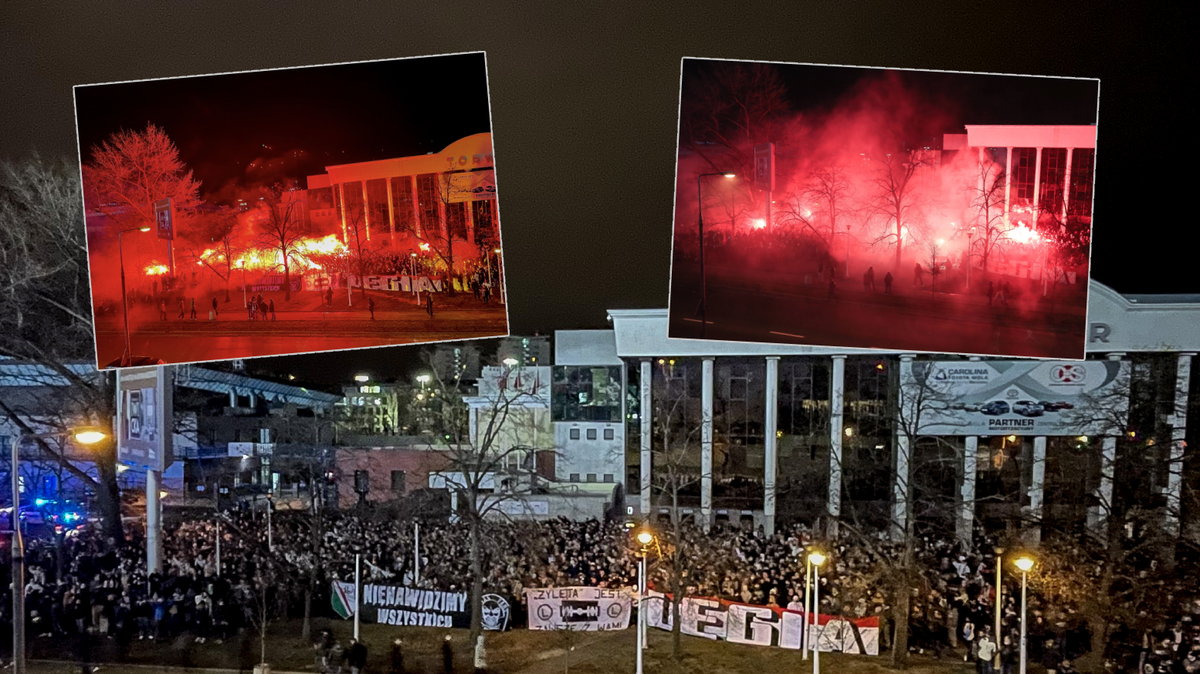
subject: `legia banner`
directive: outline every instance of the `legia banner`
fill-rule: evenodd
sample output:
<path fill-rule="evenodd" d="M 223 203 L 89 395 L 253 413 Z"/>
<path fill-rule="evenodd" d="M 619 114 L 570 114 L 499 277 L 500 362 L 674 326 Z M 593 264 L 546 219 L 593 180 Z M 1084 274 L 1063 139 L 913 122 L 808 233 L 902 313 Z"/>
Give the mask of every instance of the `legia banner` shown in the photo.
<path fill-rule="evenodd" d="M 528 629 L 533 630 L 560 630 L 593 631 L 622 630 L 629 627 L 632 602 L 631 596 L 623 590 L 592 587 L 566 587 L 560 588 L 525 589 L 528 611 Z"/>
<path fill-rule="evenodd" d="M 449 592 L 394 585 L 362 584 L 361 621 L 391 625 L 444 627 L 470 627 L 470 613 L 467 592 Z M 511 606 L 507 598 L 493 594 L 483 594 L 481 611 L 485 630 L 504 630 L 508 628 Z M 333 610 L 344 619 L 354 616 L 355 596 L 355 583 L 334 581 L 332 585 L 331 600 Z"/>
<path fill-rule="evenodd" d="M 680 608 L 680 629 L 683 634 L 737 643 L 800 649 L 806 616 L 803 612 L 773 607 L 744 604 L 708 597 L 687 597 L 682 600 Z M 817 625 L 809 625 L 809 633 L 820 651 L 878 655 L 879 618 L 850 619 L 817 614 Z M 672 630 L 672 610 L 669 596 L 650 590 L 645 599 L 648 624 L 664 630 Z"/>

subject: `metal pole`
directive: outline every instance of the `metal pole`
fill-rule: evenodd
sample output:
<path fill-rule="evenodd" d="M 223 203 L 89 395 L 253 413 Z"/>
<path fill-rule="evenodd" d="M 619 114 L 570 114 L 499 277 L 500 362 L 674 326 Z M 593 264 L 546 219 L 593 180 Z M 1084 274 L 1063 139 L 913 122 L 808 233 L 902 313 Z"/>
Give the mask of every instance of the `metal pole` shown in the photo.
<path fill-rule="evenodd" d="M 999 672 L 1001 656 L 999 645 L 1002 641 L 1001 633 L 1002 605 L 1003 590 L 1002 589 L 1002 558 L 1003 550 L 997 547 L 996 562 L 996 580 L 995 585 L 996 589 L 995 598 L 995 634 L 994 638 L 997 643 L 996 654 L 994 660 L 994 666 Z"/>
<path fill-rule="evenodd" d="M 419 543 L 420 539 L 419 522 L 414 521 L 414 570 L 413 579 L 414 585 L 419 587 L 420 581 L 420 560 Z"/>
<path fill-rule="evenodd" d="M 705 265 L 704 227 L 703 218 L 703 207 L 701 183 L 704 174 L 697 176 L 698 233 L 699 235 L 699 269 L 701 289 L 700 317 L 701 323 L 701 336 L 704 337 L 707 323 L 706 316 L 706 288 Z"/>
<path fill-rule="evenodd" d="M 640 594 L 645 594 L 648 590 L 648 560 L 644 551 L 641 561 L 641 581 Z M 643 651 L 648 649 L 648 620 L 639 618 L 639 624 L 641 633 L 642 647 Z M 639 616 L 640 612 L 641 605 L 639 607 Z"/>
<path fill-rule="evenodd" d="M 159 471 L 153 470 L 147 470 L 146 493 L 146 539 L 147 569 L 148 573 L 161 573 L 161 506 L 160 495 L 161 475 Z"/>
<path fill-rule="evenodd" d="M 643 674 L 643 653 L 645 636 L 644 629 L 645 622 L 644 607 L 645 581 L 645 555 L 644 551 L 639 560 L 638 571 L 638 614 L 637 637 L 636 670 L 636 674 Z"/>
<path fill-rule="evenodd" d="M 268 497 L 266 507 L 267 530 L 268 544 L 268 550 L 273 553 L 273 533 L 272 522 L 273 500 L 272 498 Z"/>
<path fill-rule="evenodd" d="M 221 527 L 220 520 L 216 520 L 216 543 L 215 550 L 216 572 L 217 577 L 220 577 L 221 573 Z"/>
<path fill-rule="evenodd" d="M 820 633 L 819 614 L 819 566 L 814 565 L 813 570 L 813 623 L 817 628 L 817 632 Z M 820 670 L 819 655 L 819 638 L 812 639 L 813 665 L 813 674 L 819 674 Z"/>
<path fill-rule="evenodd" d="M 131 356 L 131 351 L 129 327 L 128 322 L 128 302 L 126 290 L 125 268 L 123 260 L 123 237 L 124 231 L 118 233 L 118 242 L 122 306 L 123 314 L 124 349 L 121 361 L 122 365 L 128 364 Z"/>
<path fill-rule="evenodd" d="M 802 632 L 802 646 L 803 654 L 802 659 L 807 660 L 809 655 L 809 648 L 810 644 L 809 635 L 809 628 L 811 612 L 811 585 L 812 569 L 811 562 L 806 556 L 805 562 L 806 568 L 804 600 L 804 629 Z"/>
<path fill-rule="evenodd" d="M 1026 640 L 1026 603 L 1027 573 L 1022 570 L 1021 607 L 1020 640 L 1020 655 L 1019 674 L 1026 674 L 1027 659 Z"/>
<path fill-rule="evenodd" d="M 25 651 L 24 558 L 25 554 L 24 541 L 20 523 L 20 482 L 18 473 L 19 463 L 19 448 L 24 435 L 20 435 L 12 444 L 10 470 L 12 497 L 12 508 L 10 520 L 13 531 L 12 567 L 13 607 L 13 674 L 25 674 Z"/>
<path fill-rule="evenodd" d="M 353 635 L 356 640 L 359 639 L 360 631 L 360 607 L 361 603 L 360 599 L 361 587 L 361 555 L 356 553 L 355 558 L 355 587 L 354 612 Z"/>

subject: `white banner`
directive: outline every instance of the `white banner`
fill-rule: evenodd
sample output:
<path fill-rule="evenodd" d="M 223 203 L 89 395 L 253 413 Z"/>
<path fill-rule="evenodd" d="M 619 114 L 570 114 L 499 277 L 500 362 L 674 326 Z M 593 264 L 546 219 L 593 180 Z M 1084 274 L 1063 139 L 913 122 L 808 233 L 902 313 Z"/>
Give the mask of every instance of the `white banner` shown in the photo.
<path fill-rule="evenodd" d="M 916 390 L 913 398 L 921 403 L 918 435 L 1104 435 L 1121 433 L 1118 421 L 1128 415 L 1129 363 L 1105 360 L 1101 361 L 937 361 L 912 363 L 914 380 L 908 385 Z"/>
<path fill-rule="evenodd" d="M 353 288 L 365 287 L 370 290 L 379 290 L 403 292 L 440 292 L 444 289 L 445 283 L 444 279 L 425 276 L 387 275 L 367 275 L 360 277 L 356 275 L 349 275 L 348 284 Z"/>
<path fill-rule="evenodd" d="M 453 203 L 497 198 L 494 173 L 492 169 L 467 172 L 457 172 L 449 174 L 449 201 Z"/>
<path fill-rule="evenodd" d="M 555 630 L 600 631 L 627 629 L 630 623 L 632 600 L 629 594 L 622 590 L 592 587 L 567 587 L 559 588 L 525 589 L 528 608 L 528 629 L 533 630 Z"/>
<path fill-rule="evenodd" d="M 804 613 L 780 608 L 736 603 L 713 598 L 687 597 L 680 602 L 680 631 L 687 635 L 744 644 L 800 649 L 806 621 Z M 808 625 L 810 638 L 815 639 L 820 651 L 878 655 L 879 622 L 877 618 L 849 619 L 835 616 L 817 615 L 817 624 Z M 672 630 L 672 610 L 670 597 L 651 590 L 645 602 L 648 624 L 663 630 Z"/>

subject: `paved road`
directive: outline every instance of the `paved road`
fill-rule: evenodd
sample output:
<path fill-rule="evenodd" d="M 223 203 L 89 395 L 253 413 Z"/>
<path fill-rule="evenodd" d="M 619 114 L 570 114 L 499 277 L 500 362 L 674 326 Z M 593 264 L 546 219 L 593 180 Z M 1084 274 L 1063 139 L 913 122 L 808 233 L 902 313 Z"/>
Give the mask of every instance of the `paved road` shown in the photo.
<path fill-rule="evenodd" d="M 671 336 L 679 337 L 893 349 L 947 353 L 979 353 L 1079 359 L 1083 353 L 1086 325 L 1083 307 L 1055 305 L 1045 302 L 1030 302 L 1028 306 L 989 306 L 986 297 L 934 292 L 927 288 L 898 285 L 889 296 L 877 279 L 877 291 L 865 291 L 860 283 L 839 282 L 831 298 L 827 285 L 778 282 L 769 284 L 713 273 L 707 283 L 707 323 L 701 331 L 699 289 L 676 288 L 672 295 Z"/>

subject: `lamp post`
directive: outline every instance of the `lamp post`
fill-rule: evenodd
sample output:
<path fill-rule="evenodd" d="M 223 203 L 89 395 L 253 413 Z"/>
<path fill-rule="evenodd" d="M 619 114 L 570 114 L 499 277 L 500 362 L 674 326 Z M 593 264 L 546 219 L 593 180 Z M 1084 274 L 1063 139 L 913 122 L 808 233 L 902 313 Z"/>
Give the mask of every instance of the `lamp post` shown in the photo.
<path fill-rule="evenodd" d="M 801 637 L 802 643 L 802 660 L 808 660 L 809 656 L 809 633 L 808 625 L 810 621 L 811 607 L 812 560 L 810 555 L 805 555 L 805 578 L 804 601 L 804 626 Z"/>
<path fill-rule="evenodd" d="M 245 310 L 248 306 L 247 286 L 246 269 L 244 260 L 239 260 L 236 268 L 241 270 L 243 278 L 242 291 L 243 289 L 243 309 Z"/>
<path fill-rule="evenodd" d="M 1019 674 L 1026 674 L 1027 664 L 1027 645 L 1026 641 L 1027 627 L 1027 577 L 1035 562 L 1029 555 L 1023 555 L 1014 561 L 1015 566 L 1022 572 L 1021 600 L 1020 645 Z"/>
<path fill-rule="evenodd" d="M 710 172 L 697 175 L 697 191 L 699 250 L 699 271 L 701 287 L 700 317 L 701 323 L 701 336 L 704 336 L 707 324 L 706 313 L 706 288 L 704 232 L 702 187 L 704 177 L 722 176 L 729 180 L 735 178 L 737 174 L 730 172 Z"/>
<path fill-rule="evenodd" d="M 124 348 L 120 363 L 124 366 L 130 365 L 131 352 L 130 337 L 128 319 L 128 302 L 126 289 L 125 270 L 123 258 L 123 234 L 131 232 L 148 232 L 151 228 L 147 226 L 124 229 L 118 232 L 118 243 L 122 307 L 123 319 Z"/>
<path fill-rule="evenodd" d="M 808 555 L 808 559 L 812 566 L 813 574 L 812 609 L 812 625 L 819 629 L 819 568 L 826 560 L 825 555 L 818 551 L 813 551 Z M 813 638 L 811 644 L 811 648 L 813 655 L 813 674 L 819 674 L 820 670 L 819 655 L 819 639 Z M 805 618 L 807 624 L 808 616 Z"/>
<path fill-rule="evenodd" d="M 1002 572 L 1004 548 L 998 546 L 993 549 L 996 556 L 995 560 L 996 574 L 995 584 L 994 619 L 995 638 L 997 641 L 997 647 L 994 662 L 994 666 L 999 672 L 1001 656 L 999 645 L 1001 641 L 1002 600 L 1003 596 L 1002 581 Z"/>
<path fill-rule="evenodd" d="M 25 674 L 25 610 L 24 597 L 25 591 L 24 568 L 25 551 L 23 535 L 20 522 L 20 506 L 19 451 L 23 440 L 28 439 L 59 437 L 66 434 L 53 432 L 39 434 L 23 433 L 12 443 L 11 450 L 10 479 L 13 504 L 10 519 L 13 531 L 12 562 L 12 576 L 13 670 L 14 674 Z M 70 432 L 77 443 L 92 446 L 108 437 L 106 432 L 94 427 L 78 427 Z"/>
<path fill-rule="evenodd" d="M 646 648 L 646 621 L 644 600 L 647 589 L 647 557 L 650 546 L 656 541 L 653 533 L 647 529 L 643 529 L 635 535 L 635 539 L 639 546 L 638 587 L 638 613 L 637 636 L 636 674 L 643 674 L 643 664 L 644 656 L 643 652 Z"/>

